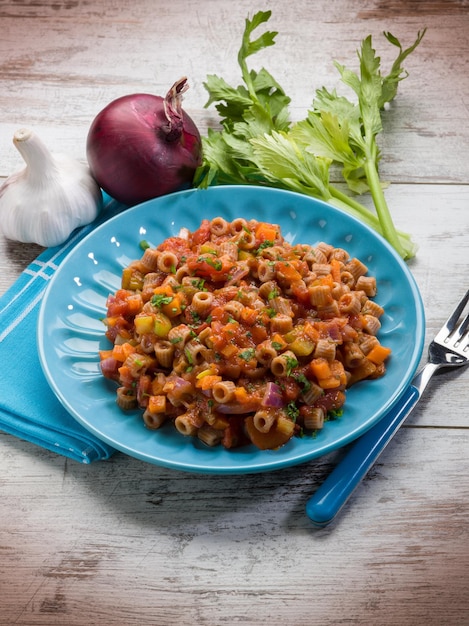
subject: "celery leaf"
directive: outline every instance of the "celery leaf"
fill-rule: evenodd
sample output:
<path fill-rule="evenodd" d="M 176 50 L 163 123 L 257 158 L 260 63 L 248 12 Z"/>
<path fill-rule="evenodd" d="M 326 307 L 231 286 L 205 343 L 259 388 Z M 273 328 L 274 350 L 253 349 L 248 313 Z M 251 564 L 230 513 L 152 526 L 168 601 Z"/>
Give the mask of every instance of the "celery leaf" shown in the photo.
<path fill-rule="evenodd" d="M 206 107 L 214 105 L 220 116 L 220 130 L 210 129 L 202 139 L 203 161 L 194 178 L 194 185 L 202 187 L 224 184 L 256 184 L 288 189 L 327 201 L 351 213 L 385 236 L 405 260 L 414 256 L 416 249 L 409 235 L 396 230 L 383 192 L 384 184 L 379 178 L 378 167 L 381 155 L 376 137 L 383 131 L 382 114 L 385 105 L 396 96 L 399 82 L 408 75 L 401 65 L 423 38 L 425 30 L 419 31 L 416 41 L 404 50 L 398 39 L 390 33 L 383 33 L 389 43 L 399 49 L 389 74 L 382 76 L 381 62 L 373 47 L 371 35 L 364 39 L 358 52 L 359 66 L 358 73 L 337 62 L 334 63 L 342 81 L 355 95 L 351 100 L 323 87 L 316 90 L 312 105 L 305 119 L 294 123 L 290 121 L 290 99 L 276 80 L 264 67 L 257 71 L 248 67 L 247 58 L 275 44 L 276 31 L 266 31 L 256 38 L 256 30 L 270 19 L 271 11 L 261 11 L 246 20 L 238 59 L 242 80 L 241 86 L 233 87 L 217 75 L 209 75 L 204 85 L 209 95 Z M 330 169 L 332 165 L 339 168 L 352 194 L 371 193 L 376 212 L 371 211 L 351 196 L 346 194 L 330 182 Z"/>

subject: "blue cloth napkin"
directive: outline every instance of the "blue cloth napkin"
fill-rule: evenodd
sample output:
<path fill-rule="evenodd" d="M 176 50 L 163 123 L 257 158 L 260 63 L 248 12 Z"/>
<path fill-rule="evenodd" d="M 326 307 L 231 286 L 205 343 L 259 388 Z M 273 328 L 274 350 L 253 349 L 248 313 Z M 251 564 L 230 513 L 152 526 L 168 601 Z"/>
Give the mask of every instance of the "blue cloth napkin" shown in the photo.
<path fill-rule="evenodd" d="M 72 248 L 96 226 L 121 210 L 122 206 L 105 197 L 104 207 L 96 221 L 74 232 L 64 245 L 46 249 L 26 268 L 17 280 L 0 299 L 0 360 L 3 368 L 0 377 L 0 429 L 8 433 L 80 462 L 88 463 L 109 458 L 115 450 L 98 439 L 71 417 L 56 398 L 49 386 L 43 373 L 39 360 L 36 343 L 37 319 L 41 301 L 49 280 Z"/>

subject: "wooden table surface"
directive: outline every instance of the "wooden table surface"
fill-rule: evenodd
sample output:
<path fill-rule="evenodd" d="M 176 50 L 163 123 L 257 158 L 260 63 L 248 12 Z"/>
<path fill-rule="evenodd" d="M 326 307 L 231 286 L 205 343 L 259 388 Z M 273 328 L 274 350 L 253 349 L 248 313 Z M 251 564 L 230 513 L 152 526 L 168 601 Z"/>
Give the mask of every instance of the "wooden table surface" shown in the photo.
<path fill-rule="evenodd" d="M 106 462 L 83 466 L 5 434 L 0 434 L 0 625 L 214 626 L 235 624 L 280 626 L 377 625 L 467 626 L 469 622 L 469 414 L 468 370 L 437 377 L 408 421 L 379 460 L 335 523 L 322 530 L 315 529 L 305 515 L 305 503 L 340 459 L 341 451 L 304 465 L 268 474 L 222 477 L 198 475 L 158 468 L 119 453 Z M 86 133 L 95 114 L 114 97 L 142 90 L 162 94 L 179 76 L 188 75 L 191 87 L 183 104 L 204 134 L 215 118 L 214 111 L 205 109 L 206 93 L 202 83 L 210 72 L 239 84 L 237 55 L 245 18 L 258 10 L 273 9 L 268 28 L 279 31 L 276 45 L 252 61 L 267 66 L 292 98 L 294 116 L 303 117 L 316 87 L 338 85 L 333 59 L 354 67 L 359 42 L 370 33 L 385 64 L 390 48 L 380 33 L 389 30 L 409 46 L 419 29 L 428 27 L 427 35 L 405 65 L 410 73 L 386 117 L 381 174 L 392 185 L 385 191 L 397 225 L 414 236 L 420 251 L 409 264 L 421 291 L 427 318 L 427 343 L 469 284 L 469 3 L 465 0 L 316 0 L 254 2 L 250 0 L 178 0 L 14 1 L 0 0 L 0 175 L 3 179 L 22 164 L 11 142 L 13 132 L 22 125 L 34 128 L 52 149 L 84 159 Z M 0 240 L 0 292 L 4 292 L 42 248 Z"/>

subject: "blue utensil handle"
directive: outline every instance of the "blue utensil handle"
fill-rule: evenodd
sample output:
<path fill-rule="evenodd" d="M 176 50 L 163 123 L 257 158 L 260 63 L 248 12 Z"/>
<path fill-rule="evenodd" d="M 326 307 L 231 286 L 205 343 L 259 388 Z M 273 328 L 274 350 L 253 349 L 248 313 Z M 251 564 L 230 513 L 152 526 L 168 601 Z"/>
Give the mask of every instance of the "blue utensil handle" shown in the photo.
<path fill-rule="evenodd" d="M 306 513 L 314 525 L 321 527 L 328 525 L 335 517 L 350 497 L 355 489 L 392 438 L 418 401 L 421 394 L 415 386 L 411 385 L 395 405 L 379 422 L 353 443 L 351 448 L 324 482 L 306 504 Z"/>

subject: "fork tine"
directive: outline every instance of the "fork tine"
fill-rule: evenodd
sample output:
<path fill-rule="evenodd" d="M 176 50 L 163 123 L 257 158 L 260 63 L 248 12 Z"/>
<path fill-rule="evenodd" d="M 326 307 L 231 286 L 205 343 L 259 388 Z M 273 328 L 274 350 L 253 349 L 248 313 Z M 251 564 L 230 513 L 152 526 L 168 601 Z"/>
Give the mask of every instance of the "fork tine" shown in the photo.
<path fill-rule="evenodd" d="M 458 346 L 466 333 L 467 333 L 469 326 L 469 313 L 457 328 L 453 332 L 453 337 L 452 337 L 454 341 L 456 346 Z M 469 344 L 469 337 L 468 342 Z"/>
<path fill-rule="evenodd" d="M 448 332 L 452 332 L 454 330 L 457 323 L 466 305 L 469 300 L 469 289 L 456 308 L 445 323 L 445 327 L 447 328 Z M 467 328 L 468 322 L 468 315 L 463 323 Z"/>

